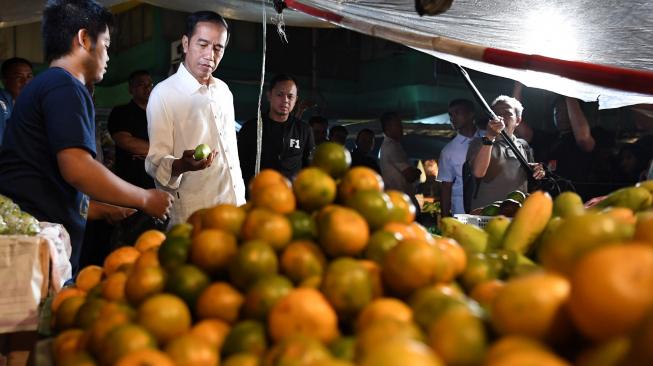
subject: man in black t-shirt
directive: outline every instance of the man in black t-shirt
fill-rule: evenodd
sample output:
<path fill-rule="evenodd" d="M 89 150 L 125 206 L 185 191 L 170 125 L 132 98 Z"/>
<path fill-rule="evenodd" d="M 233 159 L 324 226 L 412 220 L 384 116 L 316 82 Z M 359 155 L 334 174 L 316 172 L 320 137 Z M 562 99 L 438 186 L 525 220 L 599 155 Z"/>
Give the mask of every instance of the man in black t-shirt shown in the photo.
<path fill-rule="evenodd" d="M 263 126 L 261 161 L 260 170 L 267 168 L 275 169 L 291 180 L 302 168 L 308 166 L 310 162 L 310 156 L 315 145 L 311 127 L 303 121 L 296 118 L 291 115 L 297 99 L 297 84 L 291 76 L 284 74 L 279 74 L 272 78 L 267 95 L 270 107 L 269 111 L 262 116 Z M 253 118 L 244 124 L 238 135 L 238 149 L 241 168 L 245 185 L 252 179 L 255 173 L 257 126 L 257 119 Z"/>
<path fill-rule="evenodd" d="M 132 100 L 127 104 L 115 107 L 110 113 L 108 121 L 108 129 L 116 145 L 116 156 L 115 171 L 117 175 L 126 181 L 142 188 L 154 188 L 154 180 L 145 172 L 144 161 L 149 149 L 149 141 L 147 127 L 146 107 L 152 87 L 152 78 L 146 70 L 139 70 L 132 73 L 129 78 L 129 92 L 132 96 Z"/>

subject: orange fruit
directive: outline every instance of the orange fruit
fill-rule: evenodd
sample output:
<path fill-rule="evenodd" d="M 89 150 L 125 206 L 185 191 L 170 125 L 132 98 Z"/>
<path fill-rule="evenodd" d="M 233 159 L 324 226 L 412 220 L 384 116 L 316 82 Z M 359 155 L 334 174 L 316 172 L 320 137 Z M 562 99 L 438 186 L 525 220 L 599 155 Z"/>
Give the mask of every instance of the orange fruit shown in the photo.
<path fill-rule="evenodd" d="M 629 333 L 643 320 L 644 316 L 653 304 L 653 247 L 643 242 L 629 242 L 621 245 L 610 245 L 594 250 L 580 259 L 572 272 L 571 283 L 573 289 L 569 302 L 569 309 L 573 322 L 582 333 L 592 339 L 598 341 Z"/>
<path fill-rule="evenodd" d="M 280 275 L 274 275 L 261 278 L 250 287 L 246 295 L 244 308 L 246 316 L 261 320 L 265 320 L 270 310 L 275 303 L 290 292 L 293 288 L 292 282 Z"/>
<path fill-rule="evenodd" d="M 197 210 L 190 215 L 186 221 L 186 223 L 193 227 L 190 236 L 193 237 L 203 230 L 203 226 L 202 221 L 205 214 L 210 208 L 202 208 Z"/>
<path fill-rule="evenodd" d="M 336 360 L 347 361 L 354 361 L 356 349 L 356 338 L 353 336 L 343 336 L 328 344 L 329 350 Z M 344 365 L 351 365 L 349 362 Z"/>
<path fill-rule="evenodd" d="M 235 236 L 226 231 L 215 229 L 205 229 L 195 236 L 192 240 L 190 248 L 190 261 L 201 269 L 211 274 L 214 274 L 221 270 L 226 268 L 236 255 L 238 250 Z"/>
<path fill-rule="evenodd" d="M 289 221 L 285 216 L 266 209 L 258 208 L 254 208 L 249 213 L 246 218 L 242 228 L 242 235 L 243 239 L 248 240 L 260 239 L 266 241 L 277 251 L 282 250 L 288 243 L 292 236 L 292 228 Z"/>
<path fill-rule="evenodd" d="M 407 295 L 420 288 L 435 283 L 441 279 L 443 264 L 445 258 L 439 248 L 430 244 L 423 240 L 415 239 L 408 239 L 400 242 L 395 246 L 386 254 L 382 270 L 384 282 L 389 289 L 400 295 Z"/>
<path fill-rule="evenodd" d="M 77 351 L 65 355 L 61 360 L 55 361 L 58 366 L 97 366 L 97 362 L 88 352 L 82 351 Z"/>
<path fill-rule="evenodd" d="M 113 312 L 105 313 L 103 312 L 97 321 L 92 326 L 88 332 L 88 348 L 97 356 L 101 355 L 105 338 L 110 331 L 119 326 L 130 322 L 130 317 L 125 313 Z"/>
<path fill-rule="evenodd" d="M 327 366 L 332 364 L 326 363 L 332 359 L 328 349 L 316 339 L 306 336 L 298 335 L 286 338 L 274 345 L 266 354 L 264 360 L 264 365 L 322 365 Z"/>
<path fill-rule="evenodd" d="M 178 296 L 186 302 L 190 308 L 193 308 L 199 296 L 210 283 L 209 277 L 197 267 L 192 265 L 183 265 L 170 273 L 166 282 L 166 290 Z"/>
<path fill-rule="evenodd" d="M 158 259 L 162 267 L 169 271 L 177 268 L 185 264 L 189 256 L 191 241 L 189 237 L 181 236 L 172 236 L 168 233 L 168 238 L 163 242 L 158 251 Z"/>
<path fill-rule="evenodd" d="M 268 276 L 277 273 L 278 267 L 278 261 L 276 253 L 272 247 L 264 241 L 260 240 L 252 240 L 244 243 L 240 246 L 235 257 L 231 262 L 229 267 L 229 271 L 231 282 L 241 289 L 246 289 L 260 278 Z"/>
<path fill-rule="evenodd" d="M 94 298 L 87 298 L 83 304 L 78 310 L 75 317 L 75 326 L 82 329 L 86 330 L 90 328 L 100 316 L 101 312 L 107 301 L 99 297 Z"/>
<path fill-rule="evenodd" d="M 409 299 L 409 304 L 413 312 L 413 317 L 416 323 L 423 329 L 428 330 L 432 322 L 441 314 L 451 307 L 466 307 L 468 306 L 464 296 L 461 291 L 452 286 L 439 284 L 422 288 L 416 291 Z"/>
<path fill-rule="evenodd" d="M 106 300 L 113 301 L 121 301 L 125 300 L 125 287 L 128 276 L 125 272 L 115 272 L 107 277 L 102 283 L 101 291 L 102 295 Z"/>
<path fill-rule="evenodd" d="M 416 213 L 416 208 L 409 196 L 405 193 L 400 191 L 393 190 L 389 190 L 385 192 L 389 197 L 392 204 L 392 208 L 390 216 L 390 220 L 393 221 L 408 224 L 412 223 L 414 221 Z"/>
<path fill-rule="evenodd" d="M 550 366 L 568 366 L 572 365 L 549 350 L 542 344 L 533 339 L 519 336 L 507 336 L 500 339 L 493 344 L 488 351 L 486 356 L 484 365 L 489 366 L 510 366 L 527 365 Z"/>
<path fill-rule="evenodd" d="M 274 184 L 267 185 L 260 190 L 253 198 L 254 207 L 264 208 L 282 214 L 286 214 L 295 210 L 296 206 L 296 200 L 292 188 L 285 183 L 276 183 Z"/>
<path fill-rule="evenodd" d="M 382 297 L 384 295 L 383 282 L 381 271 L 381 266 L 377 263 L 370 260 L 362 259 L 361 260 L 357 260 L 367 271 L 370 277 L 371 282 L 372 286 L 372 298 L 374 299 Z"/>
<path fill-rule="evenodd" d="M 148 348 L 152 349 L 156 348 L 156 341 L 143 327 L 132 324 L 124 324 L 116 327 L 107 334 L 103 342 L 102 351 L 99 355 L 103 365 L 114 365 L 119 359 L 128 354 L 143 349 Z"/>
<path fill-rule="evenodd" d="M 481 319 L 474 315 L 468 308 L 459 306 L 447 309 L 434 320 L 429 327 L 428 332 L 428 344 L 447 365 L 480 365 L 484 359 L 487 343 L 484 325 Z"/>
<path fill-rule="evenodd" d="M 79 289 L 84 291 L 88 291 L 99 284 L 101 281 L 103 273 L 103 268 L 99 266 L 95 265 L 91 265 L 84 268 L 79 272 L 75 281 L 75 286 Z"/>
<path fill-rule="evenodd" d="M 166 238 L 165 234 L 161 231 L 152 229 L 153 230 L 148 230 L 142 233 L 135 242 L 134 247 L 141 253 L 153 248 L 159 247 Z"/>
<path fill-rule="evenodd" d="M 505 335 L 512 334 L 526 336 L 537 339 L 544 339 L 553 336 L 564 315 L 564 305 L 570 297 L 571 287 L 569 281 L 559 274 L 540 272 L 511 279 L 498 291 L 491 307 L 491 322 L 498 333 Z"/>
<path fill-rule="evenodd" d="M 162 292 L 165 287 L 166 275 L 165 271 L 161 267 L 153 266 L 136 269 L 129 275 L 125 284 L 125 292 L 126 298 L 131 304 L 136 305 L 140 304 L 146 298 L 155 294 Z"/>
<path fill-rule="evenodd" d="M 241 228 L 246 216 L 246 212 L 244 208 L 235 206 L 230 204 L 221 204 L 207 209 L 202 213 L 201 222 L 202 229 L 217 229 L 226 231 L 235 236 L 240 235 Z"/>
<path fill-rule="evenodd" d="M 177 238 L 184 238 L 188 239 L 192 236 L 194 229 L 192 225 L 188 223 L 179 223 L 172 226 L 166 234 L 167 239 L 176 237 Z"/>
<path fill-rule="evenodd" d="M 117 249 L 112 252 L 105 258 L 104 265 L 104 271 L 107 276 L 109 276 L 115 272 L 121 267 L 127 265 L 133 264 L 137 260 L 140 255 L 140 251 L 133 247 L 125 246 L 127 247 L 121 247 Z"/>
<path fill-rule="evenodd" d="M 297 199 L 299 207 L 310 212 L 321 208 L 334 202 L 336 195 L 336 184 L 333 178 L 319 168 L 314 167 L 310 167 L 301 170 L 298 174 L 293 183 L 293 191 Z"/>
<path fill-rule="evenodd" d="M 342 179 L 338 185 L 338 196 L 341 202 L 346 202 L 356 191 L 363 190 L 370 190 L 383 191 L 384 185 L 381 176 L 372 169 L 367 167 L 357 166 L 349 170 Z"/>
<path fill-rule="evenodd" d="M 218 319 L 205 319 L 198 322 L 191 328 L 190 333 L 191 334 L 206 341 L 213 346 L 217 351 L 221 349 L 225 339 L 231 328 L 226 322 Z"/>
<path fill-rule="evenodd" d="M 55 362 L 60 363 L 67 355 L 78 352 L 83 351 L 84 347 L 84 331 L 80 329 L 68 329 L 58 334 L 54 339 L 52 343 L 52 354 Z"/>
<path fill-rule="evenodd" d="M 334 142 L 325 142 L 318 145 L 314 151 L 313 158 L 311 165 L 322 170 L 334 178 L 340 178 L 347 170 L 351 164 L 351 153 L 341 145 Z"/>
<path fill-rule="evenodd" d="M 51 305 L 51 309 L 52 313 L 57 313 L 58 309 L 62 302 L 68 298 L 73 297 L 81 296 L 82 297 L 86 296 L 86 291 L 73 287 L 67 287 L 62 289 L 59 293 L 57 293 L 52 301 Z"/>
<path fill-rule="evenodd" d="M 333 257 L 342 256 L 354 256 L 360 253 L 364 250 L 369 238 L 369 226 L 363 217 L 358 213 L 351 209 L 339 206 L 328 206 L 318 213 L 317 223 L 319 232 L 319 242 L 326 253 Z"/>
<path fill-rule="evenodd" d="M 165 347 L 165 352 L 172 360 L 175 365 L 180 366 L 215 366 L 219 365 L 219 355 L 218 350 L 206 341 L 191 334 L 185 334 L 171 340 Z"/>
<path fill-rule="evenodd" d="M 391 213 L 393 209 L 393 205 L 389 197 L 386 193 L 375 190 L 358 190 L 345 201 L 346 206 L 352 208 L 362 215 L 368 223 L 371 229 L 378 229 L 391 220 Z"/>
<path fill-rule="evenodd" d="M 401 237 L 400 234 L 394 233 L 381 229 L 373 232 L 369 239 L 365 250 L 364 257 L 377 263 L 382 266 L 385 256 L 390 249 L 398 244 Z"/>
<path fill-rule="evenodd" d="M 322 292 L 333 307 L 338 315 L 344 318 L 347 318 L 355 315 L 372 300 L 372 286 L 371 277 L 367 269 L 354 259 L 353 258 L 339 258 L 330 263 L 324 276 L 321 287 Z"/>
<path fill-rule="evenodd" d="M 653 344 L 653 310 L 650 310 L 641 323 L 637 326 L 628 340 L 627 346 L 630 346 L 625 360 L 624 365 L 648 365 L 653 364 L 653 350 L 650 345 Z"/>
<path fill-rule="evenodd" d="M 491 280 L 484 281 L 477 284 L 473 287 L 470 293 L 470 297 L 476 301 L 482 306 L 489 308 L 492 303 L 496 297 L 498 291 L 506 284 L 502 280 L 496 279 L 489 279 Z"/>
<path fill-rule="evenodd" d="M 442 360 L 428 347 L 422 343 L 415 340 L 407 339 L 394 339 L 384 341 L 378 344 L 378 350 L 366 353 L 358 364 L 362 366 L 402 365 L 421 366 L 444 366 Z"/>
<path fill-rule="evenodd" d="M 285 248 L 280 258 L 280 263 L 282 272 L 295 283 L 300 283 L 306 279 L 313 276 L 321 276 L 326 265 L 326 260 L 323 254 L 317 245 L 310 241 L 306 240 L 302 240 L 292 242 Z"/>
<path fill-rule="evenodd" d="M 290 181 L 280 173 L 278 171 L 271 169 L 263 169 L 250 181 L 249 186 L 249 192 L 251 201 L 254 201 L 254 197 L 258 195 L 264 187 L 273 184 L 281 183 L 285 184 L 289 187 L 291 186 Z"/>
<path fill-rule="evenodd" d="M 303 211 L 296 210 L 286 216 L 291 224 L 292 232 L 292 240 L 311 240 L 317 237 L 317 229 L 315 221 L 309 214 Z"/>
<path fill-rule="evenodd" d="M 232 325 L 238 318 L 240 309 L 244 302 L 244 297 L 234 288 L 229 284 L 225 282 L 215 282 L 209 286 L 200 294 L 195 307 L 197 318 L 202 319 L 213 318 L 222 320 Z"/>
<path fill-rule="evenodd" d="M 310 288 L 297 288 L 279 300 L 272 308 L 268 317 L 268 330 L 272 339 L 277 342 L 284 338 L 294 335 L 301 334 L 314 338 L 320 341 L 328 343 L 338 337 L 338 332 L 337 317 L 335 312 L 323 295 L 317 290 Z"/>
<path fill-rule="evenodd" d="M 413 318 L 412 310 L 406 304 L 399 300 L 394 298 L 379 298 L 374 300 L 364 307 L 358 316 L 356 326 L 357 330 L 360 331 L 364 329 L 372 323 L 380 319 L 391 318 L 403 322 L 412 322 Z"/>
<path fill-rule="evenodd" d="M 257 321 L 250 320 L 246 320 L 236 323 L 227 335 L 222 348 L 222 354 L 226 356 L 239 353 L 248 353 L 260 356 L 262 356 L 266 350 L 267 346 L 265 327 Z"/>
<path fill-rule="evenodd" d="M 639 241 L 643 241 L 653 245 L 653 212 L 649 211 L 645 214 L 638 215 L 638 217 L 635 232 L 633 239 Z"/>
<path fill-rule="evenodd" d="M 163 345 L 175 338 L 189 331 L 191 324 L 191 315 L 189 310 L 185 303 L 178 297 L 168 294 L 157 294 L 145 300 L 138 308 L 137 322 L 152 334 L 159 344 Z"/>
<path fill-rule="evenodd" d="M 160 265 L 158 255 L 158 247 L 156 248 L 152 248 L 142 253 L 141 254 L 134 264 L 133 270 L 136 270 L 147 267 L 159 267 Z"/>
<path fill-rule="evenodd" d="M 166 354 L 156 349 L 144 348 L 129 353 L 119 359 L 115 365 L 118 366 L 175 366 L 175 362 Z"/>
<path fill-rule="evenodd" d="M 255 355 L 247 353 L 238 353 L 240 354 L 235 354 L 228 357 L 221 362 L 221 366 L 261 366 L 261 361 L 259 357 Z"/>
<path fill-rule="evenodd" d="M 475 287 L 479 283 L 498 278 L 501 274 L 503 269 L 501 261 L 485 253 L 472 253 L 467 258 L 467 264 L 465 270 L 462 275 L 462 283 L 466 289 L 470 290 Z"/>
<path fill-rule="evenodd" d="M 575 366 L 602 366 L 625 365 L 640 365 L 651 364 L 651 362 L 633 362 L 623 361 L 632 347 L 630 341 L 627 337 L 619 337 L 603 342 L 599 343 L 591 347 L 583 349 L 576 358 Z"/>
<path fill-rule="evenodd" d="M 408 239 L 415 239 L 424 240 L 428 242 L 433 242 L 433 238 L 423 226 L 416 222 L 408 224 L 397 222 L 389 222 L 383 226 L 382 230 L 387 231 L 392 233 L 401 240 Z"/>
<path fill-rule="evenodd" d="M 453 239 L 441 237 L 441 238 L 434 239 L 435 243 L 446 258 L 445 262 L 446 274 L 441 279 L 442 282 L 448 282 L 453 280 L 454 278 L 463 273 L 467 265 L 467 256 L 463 248 Z"/>

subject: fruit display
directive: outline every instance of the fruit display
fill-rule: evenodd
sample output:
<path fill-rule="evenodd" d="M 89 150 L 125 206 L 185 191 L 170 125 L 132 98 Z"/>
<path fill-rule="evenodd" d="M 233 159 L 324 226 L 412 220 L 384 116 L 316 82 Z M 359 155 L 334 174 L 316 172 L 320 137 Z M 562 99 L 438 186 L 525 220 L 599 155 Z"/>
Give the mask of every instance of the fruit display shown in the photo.
<path fill-rule="evenodd" d="M 0 235 L 37 235 L 40 231 L 39 222 L 34 217 L 27 213 L 20 210 L 20 208 L 9 198 L 3 195 L 0 195 Z"/>
<path fill-rule="evenodd" d="M 508 217 L 514 217 L 516 213 L 522 206 L 527 196 L 526 194 L 518 190 L 515 190 L 507 195 L 503 201 L 497 201 L 484 207 L 479 208 L 474 210 L 472 213 L 484 216 L 491 216 L 502 215 Z"/>
<path fill-rule="evenodd" d="M 221 205 L 200 210 L 166 233 L 147 230 L 133 246 L 118 248 L 107 257 L 103 265 L 81 269 L 74 286 L 63 289 L 52 301 L 52 325 L 56 332 L 51 351 L 57 365 L 380 365 L 653 365 L 653 213 L 651 206 L 653 181 L 616 192 L 597 207 L 587 210 L 573 194 L 560 195 L 554 202 L 545 192 L 532 192 L 512 219 L 496 215 L 483 229 L 448 218 L 442 218 L 442 236 L 431 235 L 415 221 L 415 209 L 406 194 L 384 190 L 383 181 L 375 171 L 360 167 L 348 169 L 349 157 L 342 147 L 324 143 L 317 148 L 318 164 L 302 170 L 292 184 L 277 172 L 264 169 L 249 185 L 250 201 L 243 206 Z"/>

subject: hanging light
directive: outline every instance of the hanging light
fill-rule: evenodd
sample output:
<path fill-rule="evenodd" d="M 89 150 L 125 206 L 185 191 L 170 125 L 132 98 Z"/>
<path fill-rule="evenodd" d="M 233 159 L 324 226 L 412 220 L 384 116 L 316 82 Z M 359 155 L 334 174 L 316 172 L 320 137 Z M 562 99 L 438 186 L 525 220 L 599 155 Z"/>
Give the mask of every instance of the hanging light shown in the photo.
<path fill-rule="evenodd" d="M 421 16 L 425 15 L 434 16 L 442 13 L 446 11 L 451 7 L 453 0 L 415 0 L 415 6 L 417 13 Z"/>

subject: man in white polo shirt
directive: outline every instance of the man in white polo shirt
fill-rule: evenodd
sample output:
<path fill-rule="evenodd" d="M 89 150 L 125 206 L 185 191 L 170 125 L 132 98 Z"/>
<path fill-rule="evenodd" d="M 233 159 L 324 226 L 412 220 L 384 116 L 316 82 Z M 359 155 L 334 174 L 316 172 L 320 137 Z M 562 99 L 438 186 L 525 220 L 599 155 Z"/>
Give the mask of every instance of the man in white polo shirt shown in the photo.
<path fill-rule="evenodd" d="M 472 101 L 465 99 L 455 99 L 449 103 L 448 110 L 450 121 L 457 134 L 442 150 L 438 162 L 439 170 L 437 179 L 442 182 L 441 199 L 441 208 L 442 216 L 450 216 L 454 214 L 464 214 L 462 167 L 465 161 L 469 145 L 473 138 L 478 137 L 482 137 L 482 131 L 477 128 L 474 120 L 475 114 L 474 105 Z"/>
<path fill-rule="evenodd" d="M 148 129 L 150 144 L 145 166 L 147 171 L 154 179 L 157 187 L 172 193 L 175 199 L 171 215 L 170 225 L 183 222 L 196 210 L 222 203 L 241 205 L 245 203 L 245 189 L 239 164 L 232 93 L 224 82 L 212 76 L 224 54 L 228 39 L 228 25 L 222 16 L 212 11 L 200 11 L 190 15 L 187 20 L 186 33 L 182 38 L 184 60 L 176 73 L 156 86 L 151 93 L 147 108 Z M 194 148 L 200 144 L 207 144 L 213 151 L 206 159 L 197 160 L 193 158 Z"/>

